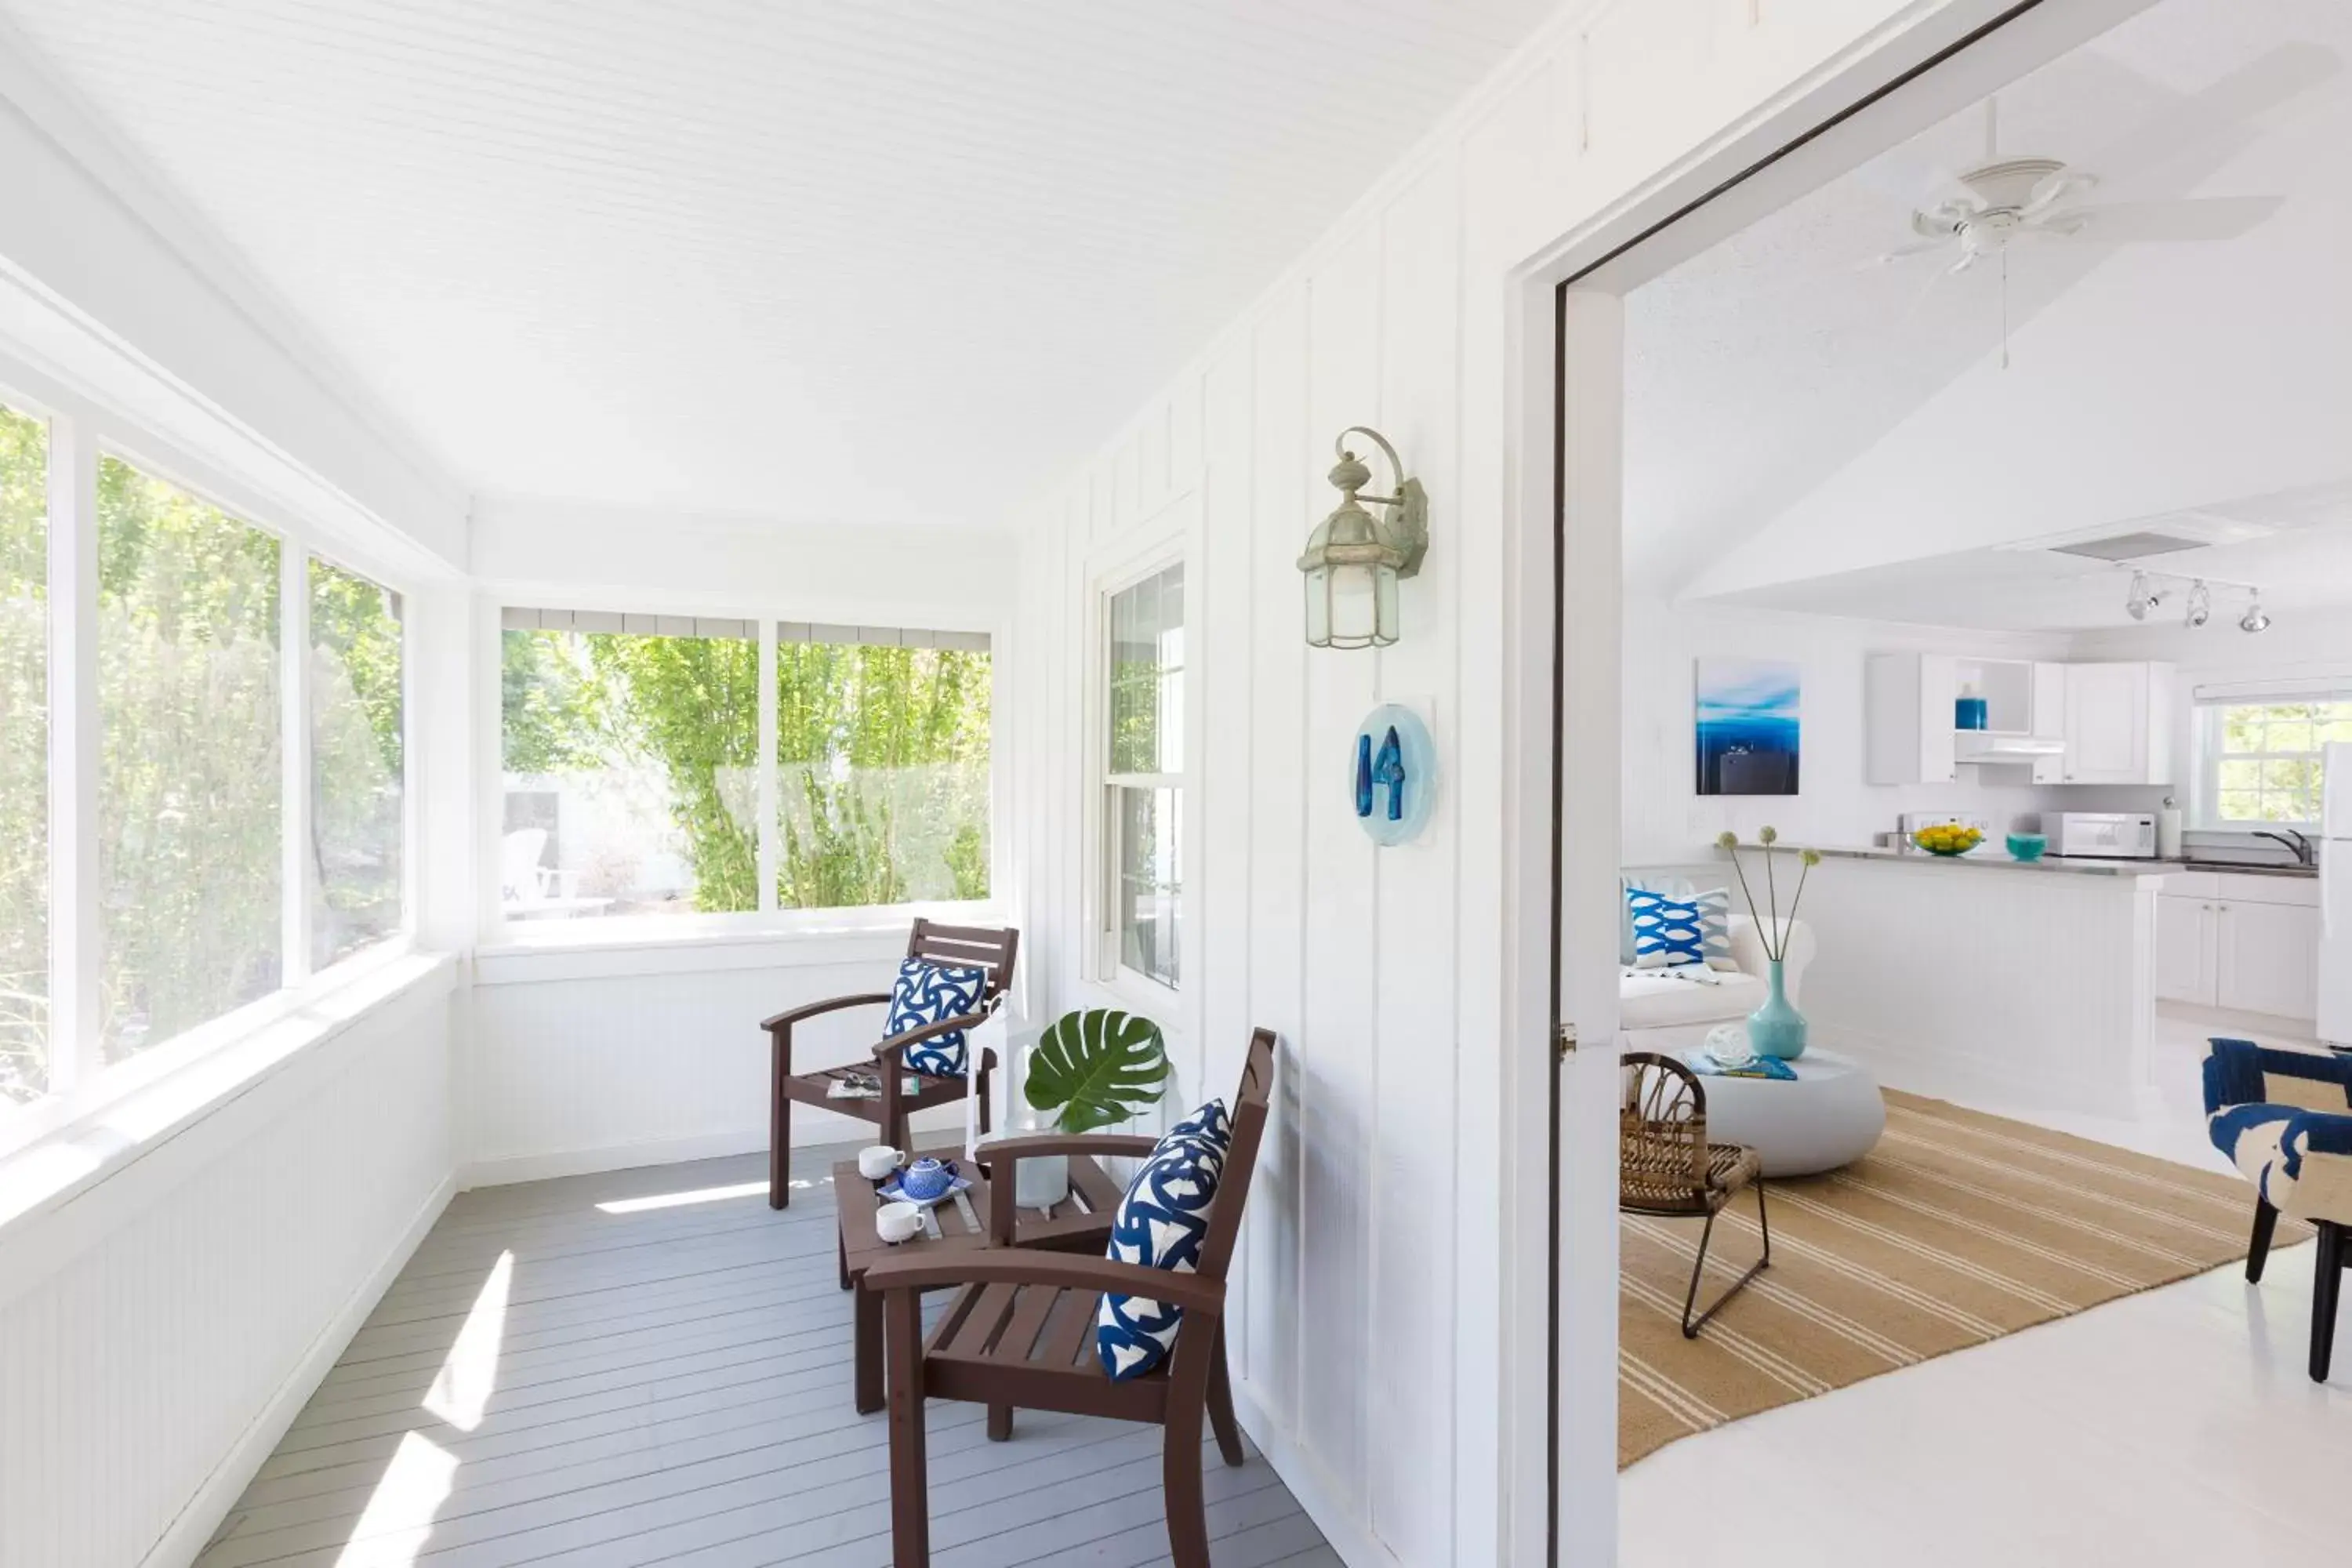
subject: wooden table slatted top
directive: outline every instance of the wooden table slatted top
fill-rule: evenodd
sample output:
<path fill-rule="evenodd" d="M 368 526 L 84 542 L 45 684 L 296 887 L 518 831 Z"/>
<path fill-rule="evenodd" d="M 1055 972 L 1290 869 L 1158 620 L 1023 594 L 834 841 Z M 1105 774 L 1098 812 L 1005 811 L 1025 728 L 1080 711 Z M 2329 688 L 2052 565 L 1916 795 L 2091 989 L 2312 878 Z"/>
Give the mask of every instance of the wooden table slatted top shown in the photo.
<path fill-rule="evenodd" d="M 883 1387 L 880 1297 L 863 1289 L 864 1272 L 877 1259 L 908 1252 L 976 1250 L 987 1247 L 991 1186 L 987 1166 L 965 1159 L 961 1145 L 916 1151 L 911 1157 L 952 1161 L 971 1185 L 926 1211 L 924 1236 L 894 1245 L 880 1239 L 874 1216 L 884 1202 L 874 1183 L 862 1176 L 855 1159 L 835 1163 L 832 1173 L 837 1207 L 841 1283 L 856 1293 L 854 1307 L 856 1409 L 867 1414 L 883 1408 Z M 1092 1158 L 1073 1155 L 1068 1162 L 1071 1196 L 1048 1209 L 1020 1209 L 1015 1217 L 1014 1246 L 1047 1249 L 1100 1252 L 1107 1244 L 1113 1216 L 1123 1195 L 1123 1187 Z"/>

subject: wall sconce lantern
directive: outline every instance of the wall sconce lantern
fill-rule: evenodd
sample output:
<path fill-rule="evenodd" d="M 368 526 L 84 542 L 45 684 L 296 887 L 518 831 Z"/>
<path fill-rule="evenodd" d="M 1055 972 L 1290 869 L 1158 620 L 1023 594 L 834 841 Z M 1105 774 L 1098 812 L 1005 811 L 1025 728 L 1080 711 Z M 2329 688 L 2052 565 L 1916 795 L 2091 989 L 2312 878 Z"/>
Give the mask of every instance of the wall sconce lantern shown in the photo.
<path fill-rule="evenodd" d="M 1328 472 L 1329 482 L 1343 492 L 1342 502 L 1315 528 L 1297 564 L 1305 575 L 1307 640 L 1309 647 L 1347 648 L 1391 646 L 1399 637 L 1399 581 L 1417 574 L 1427 546 L 1427 497 L 1419 481 L 1406 477 L 1394 449 L 1380 434 L 1366 427 L 1350 426 L 1334 443 L 1340 460 Z M 1345 445 L 1349 435 L 1366 436 L 1387 458 L 1396 487 L 1393 495 L 1360 496 L 1371 470 Z M 1389 510 L 1385 520 L 1366 510 L 1367 505 Z"/>

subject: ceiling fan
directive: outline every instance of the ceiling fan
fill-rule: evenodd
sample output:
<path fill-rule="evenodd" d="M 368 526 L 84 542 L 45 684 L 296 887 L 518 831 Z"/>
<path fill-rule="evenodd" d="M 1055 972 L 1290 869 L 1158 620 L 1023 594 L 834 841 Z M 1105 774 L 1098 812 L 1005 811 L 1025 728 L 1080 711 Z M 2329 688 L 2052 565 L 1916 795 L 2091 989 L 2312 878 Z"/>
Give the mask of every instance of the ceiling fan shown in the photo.
<path fill-rule="evenodd" d="M 1910 213 L 1910 226 L 1920 238 L 1885 255 L 1884 263 L 1938 251 L 1955 257 L 1944 271 L 1960 273 L 1990 258 L 2004 258 L 2010 247 L 2024 239 L 2084 239 L 2101 244 L 2226 241 L 2244 234 L 2277 210 L 2282 199 L 2269 196 L 2200 198 L 2087 205 L 2081 199 L 2099 184 L 2098 175 L 2047 156 L 2000 157 L 1998 153 L 1998 101 L 1986 100 L 1986 162 L 1957 174 L 1958 194 Z"/>

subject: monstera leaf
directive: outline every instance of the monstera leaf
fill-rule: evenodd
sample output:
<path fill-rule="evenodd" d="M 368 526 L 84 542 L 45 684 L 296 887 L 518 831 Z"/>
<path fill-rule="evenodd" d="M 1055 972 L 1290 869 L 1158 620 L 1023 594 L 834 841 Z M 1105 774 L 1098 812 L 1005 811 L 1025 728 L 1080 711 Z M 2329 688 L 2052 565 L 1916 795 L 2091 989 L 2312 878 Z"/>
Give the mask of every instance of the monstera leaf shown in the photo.
<path fill-rule="evenodd" d="M 1045 1031 L 1034 1049 L 1026 1073 L 1025 1096 L 1034 1109 L 1056 1115 L 1057 1125 L 1064 1133 L 1084 1133 L 1122 1121 L 1156 1103 L 1171 1071 L 1160 1027 L 1151 1019 L 1118 1010 L 1096 1009 L 1066 1014 Z"/>

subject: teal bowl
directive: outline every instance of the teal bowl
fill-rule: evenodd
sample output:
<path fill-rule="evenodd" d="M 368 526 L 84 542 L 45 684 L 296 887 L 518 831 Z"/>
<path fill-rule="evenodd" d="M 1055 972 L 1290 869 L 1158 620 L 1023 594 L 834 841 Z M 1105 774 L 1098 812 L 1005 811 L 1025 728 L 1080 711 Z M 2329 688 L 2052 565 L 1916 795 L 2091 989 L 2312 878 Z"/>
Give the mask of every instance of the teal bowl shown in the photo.
<path fill-rule="evenodd" d="M 2005 838 L 2006 847 L 2012 857 L 2019 861 L 2029 862 L 2039 860 L 2046 851 L 2047 839 L 2043 835 L 2011 833 Z"/>

